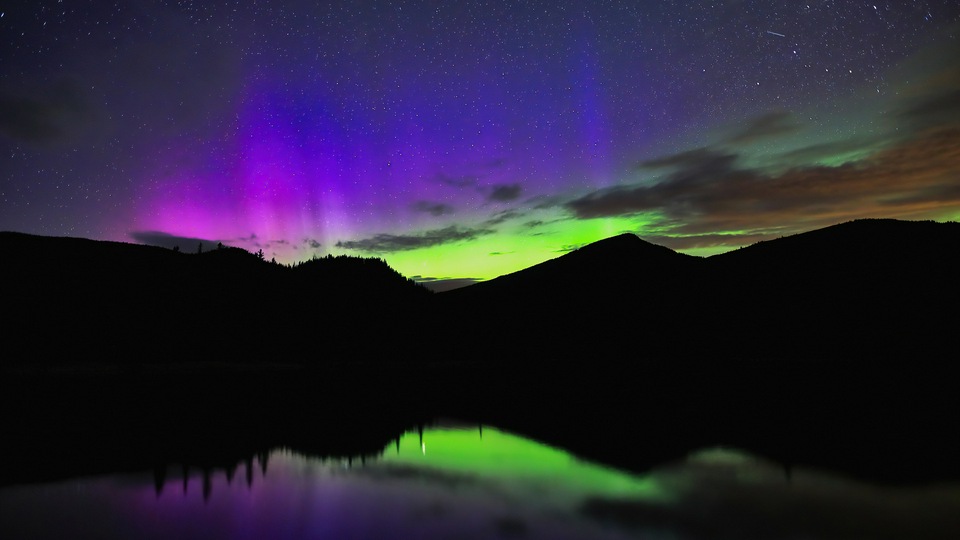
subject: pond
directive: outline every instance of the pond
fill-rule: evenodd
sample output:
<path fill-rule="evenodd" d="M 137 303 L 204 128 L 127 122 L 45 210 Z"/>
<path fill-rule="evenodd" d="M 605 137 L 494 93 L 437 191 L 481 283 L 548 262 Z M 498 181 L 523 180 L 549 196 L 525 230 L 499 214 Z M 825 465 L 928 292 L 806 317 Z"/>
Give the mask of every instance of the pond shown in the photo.
<path fill-rule="evenodd" d="M 817 470 L 789 468 L 737 449 L 718 447 L 696 451 L 641 474 L 633 474 L 581 459 L 565 451 L 495 427 L 446 422 L 406 432 L 385 447 L 379 455 L 351 458 L 319 458 L 279 448 L 216 468 L 174 463 L 141 473 L 78 478 L 54 483 L 14 485 L 0 489 L 0 538 L 569 538 L 697 539 L 702 538 L 960 538 L 960 483 L 946 483 L 909 487 L 890 487 L 871 484 Z"/>

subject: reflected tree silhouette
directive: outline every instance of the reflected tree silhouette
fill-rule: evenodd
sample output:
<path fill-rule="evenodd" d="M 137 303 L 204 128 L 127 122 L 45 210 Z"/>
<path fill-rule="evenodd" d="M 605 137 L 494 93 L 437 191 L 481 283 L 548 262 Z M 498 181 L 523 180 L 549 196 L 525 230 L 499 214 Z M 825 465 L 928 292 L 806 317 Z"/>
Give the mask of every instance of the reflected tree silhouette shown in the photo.
<path fill-rule="evenodd" d="M 209 500 L 212 490 L 212 485 L 211 470 L 208 468 L 203 469 L 203 474 L 202 495 L 205 502 Z"/>
<path fill-rule="evenodd" d="M 153 478 L 154 482 L 155 492 L 158 497 L 160 496 L 163 490 L 166 479 L 167 469 L 166 465 L 157 465 L 153 471 Z"/>

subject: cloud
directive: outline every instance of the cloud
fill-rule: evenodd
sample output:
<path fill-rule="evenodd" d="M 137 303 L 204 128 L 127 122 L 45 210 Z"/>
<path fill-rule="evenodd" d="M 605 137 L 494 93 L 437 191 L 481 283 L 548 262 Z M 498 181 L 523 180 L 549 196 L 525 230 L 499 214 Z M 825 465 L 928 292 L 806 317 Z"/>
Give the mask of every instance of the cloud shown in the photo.
<path fill-rule="evenodd" d="M 480 190 L 480 179 L 485 175 L 497 169 L 501 169 L 508 161 L 503 158 L 495 158 L 485 161 L 466 165 L 466 170 L 476 171 L 480 171 L 480 175 L 474 172 L 456 175 L 452 175 L 441 172 L 433 176 L 432 180 L 441 184 L 457 188 L 468 188 Z"/>
<path fill-rule="evenodd" d="M 748 125 L 727 139 L 727 143 L 752 143 L 764 139 L 798 131 L 802 127 L 789 111 L 774 111 L 756 117 L 748 121 Z"/>
<path fill-rule="evenodd" d="M 335 246 L 344 249 L 373 253 L 385 253 L 412 250 L 465 241 L 469 241 L 494 232 L 493 230 L 484 228 L 462 229 L 456 226 L 450 226 L 445 228 L 426 231 L 419 234 L 397 235 L 384 233 L 360 240 L 350 241 L 338 241 Z"/>
<path fill-rule="evenodd" d="M 429 213 L 430 215 L 438 217 L 444 215 L 453 213 L 454 210 L 452 206 L 445 204 L 421 200 L 413 203 L 412 208 L 414 211 L 424 213 Z"/>
<path fill-rule="evenodd" d="M 35 89 L 28 94 L 0 94 L 0 132 L 13 138 L 31 142 L 47 142 L 64 137 L 76 125 L 82 120 L 88 110 L 85 97 L 79 86 L 69 81 L 62 81 L 50 87 Z"/>
<path fill-rule="evenodd" d="M 482 279 L 469 277 L 461 278 L 442 278 L 426 277 L 417 275 L 410 278 L 430 290 L 437 293 L 464 287 L 483 281 Z"/>
<path fill-rule="evenodd" d="M 470 175 L 450 176 L 443 173 L 438 173 L 434 178 L 435 181 L 445 185 L 457 188 L 474 188 L 478 185 L 479 177 L 475 175 Z"/>
<path fill-rule="evenodd" d="M 880 142 L 877 138 L 851 138 L 810 145 L 785 152 L 777 157 L 778 162 L 785 165 L 795 165 L 844 156 L 853 156 L 875 150 Z"/>
<path fill-rule="evenodd" d="M 583 247 L 589 244 L 589 242 L 583 242 L 585 243 L 570 244 L 564 245 L 559 248 L 555 251 L 559 253 L 565 253 L 574 251 Z"/>
<path fill-rule="evenodd" d="M 738 155 L 701 148 L 639 163 L 640 168 L 674 168 L 675 170 L 666 181 L 650 186 L 644 185 L 622 186 L 596 191 L 566 203 L 566 207 L 578 218 L 585 219 L 635 214 L 652 210 L 666 209 L 681 213 L 682 209 L 697 203 L 696 196 L 711 198 L 723 193 L 714 191 L 721 179 L 727 179 L 737 172 L 734 166 Z"/>
<path fill-rule="evenodd" d="M 736 159 L 738 155 L 708 147 L 702 147 L 654 159 L 638 162 L 637 169 L 651 169 L 674 168 L 687 170 L 707 168 L 728 167 Z"/>
<path fill-rule="evenodd" d="M 480 164 L 480 167 L 484 169 L 497 169 L 501 168 L 507 164 L 507 159 L 502 157 L 488 160 Z"/>
<path fill-rule="evenodd" d="M 318 241 L 314 239 L 310 238 L 304 238 L 302 241 L 303 244 L 310 247 L 311 248 L 316 249 L 320 248 L 322 244 Z"/>
<path fill-rule="evenodd" d="M 195 250 L 198 245 L 202 245 L 204 250 L 211 249 L 222 241 L 191 237 L 186 237 L 174 235 L 160 231 L 134 231 L 129 233 L 129 236 L 137 242 L 143 244 L 162 247 L 170 249 L 177 247 L 186 252 L 191 252 Z"/>
<path fill-rule="evenodd" d="M 507 202 L 515 200 L 520 197 L 523 190 L 519 183 L 501 184 L 496 184 L 489 186 L 484 186 L 480 184 L 480 176 L 471 174 L 456 176 L 451 176 L 441 173 L 435 176 L 434 180 L 444 185 L 460 189 L 471 189 L 484 194 L 488 202 Z M 420 206 L 417 211 L 429 211 L 426 209 L 433 208 L 430 203 L 425 201 L 421 201 L 415 204 Z M 443 209 L 448 209 L 453 210 L 449 206 Z"/>
<path fill-rule="evenodd" d="M 780 233 L 769 233 L 725 234 L 701 234 L 682 236 L 648 235 L 640 234 L 641 238 L 648 242 L 667 247 L 676 251 L 700 248 L 716 248 L 720 247 L 727 248 L 746 246 L 762 241 L 769 240 L 780 236 Z"/>
<path fill-rule="evenodd" d="M 561 206 L 565 203 L 565 199 L 558 195 L 537 195 L 526 200 L 525 203 L 535 210 L 552 209 Z"/>
<path fill-rule="evenodd" d="M 888 80 L 895 81 L 896 97 L 889 111 L 896 128 L 902 132 L 905 128 L 915 131 L 921 131 L 936 127 L 957 126 L 960 122 L 960 66 L 955 60 L 960 52 L 960 45 L 952 38 L 921 49 L 898 67 L 897 71 L 891 74 Z"/>
<path fill-rule="evenodd" d="M 954 89 L 938 95 L 930 96 L 904 110 L 900 114 L 901 116 L 910 117 L 937 115 L 960 112 L 960 89 Z"/>
<path fill-rule="evenodd" d="M 960 88 L 954 88 L 927 96 L 901 108 L 897 116 L 915 129 L 922 129 L 939 126 L 956 125 L 960 120 Z"/>
<path fill-rule="evenodd" d="M 943 129 L 929 132 L 876 152 L 868 158 L 834 167 L 818 166 L 793 168 L 779 174 L 770 174 L 737 166 L 737 156 L 708 149 L 699 149 L 645 162 L 644 167 L 674 167 L 668 177 L 657 184 L 622 186 L 596 191 L 567 202 L 566 208 L 575 218 L 586 219 L 652 213 L 663 216 L 660 226 L 669 225 L 668 235 L 713 234 L 727 231 L 749 234 L 784 232 L 783 224 L 790 223 L 803 230 L 863 217 L 889 217 L 907 219 L 925 219 L 960 207 L 960 190 L 955 188 L 960 170 L 960 129 Z"/>
<path fill-rule="evenodd" d="M 505 210 L 494 214 L 488 219 L 484 223 L 485 226 L 493 226 L 501 224 L 506 221 L 518 217 L 523 214 L 515 210 Z"/>
<path fill-rule="evenodd" d="M 505 202 L 512 201 L 520 197 L 522 190 L 522 186 L 516 182 L 512 184 L 506 184 L 494 185 L 487 197 L 488 201 L 497 202 Z"/>

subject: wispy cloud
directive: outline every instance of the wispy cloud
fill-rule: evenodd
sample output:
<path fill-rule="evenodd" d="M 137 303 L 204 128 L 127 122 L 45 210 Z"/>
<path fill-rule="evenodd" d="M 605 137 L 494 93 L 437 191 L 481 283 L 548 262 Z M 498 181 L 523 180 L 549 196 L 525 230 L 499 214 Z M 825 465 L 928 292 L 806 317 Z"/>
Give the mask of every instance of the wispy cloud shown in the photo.
<path fill-rule="evenodd" d="M 437 182 L 444 185 L 457 188 L 476 188 L 479 181 L 479 177 L 473 174 L 455 175 L 450 175 L 442 173 L 439 173 L 432 178 Z"/>
<path fill-rule="evenodd" d="M 185 252 L 194 252 L 199 245 L 205 250 L 213 248 L 222 241 L 193 237 L 189 237 L 174 235 L 160 231 L 133 231 L 128 234 L 133 240 L 139 243 L 171 249 L 178 248 Z"/>
<path fill-rule="evenodd" d="M 960 123 L 960 88 L 955 87 L 926 95 L 919 99 L 910 101 L 909 105 L 903 106 L 897 113 L 898 119 L 903 120 L 908 126 L 918 129 L 931 128 Z"/>
<path fill-rule="evenodd" d="M 383 233 L 359 240 L 345 241 L 338 241 L 335 247 L 369 253 L 386 253 L 412 250 L 465 241 L 469 241 L 493 233 L 493 229 L 479 228 L 463 228 L 453 225 L 445 228 L 426 231 L 419 233 L 398 235 Z"/>
<path fill-rule="evenodd" d="M 494 213 L 484 223 L 485 226 L 493 226 L 501 224 L 511 219 L 514 219 L 523 215 L 523 213 L 519 211 L 510 209 L 512 210 L 506 210 Z"/>
<path fill-rule="evenodd" d="M 798 131 L 803 128 L 789 111 L 773 111 L 748 120 L 746 125 L 727 139 L 728 143 L 738 144 L 749 143 Z"/>
<path fill-rule="evenodd" d="M 410 278 L 421 284 L 428 289 L 434 292 L 442 292 L 459 288 L 475 284 L 484 280 L 469 277 L 463 278 L 440 278 L 415 275 Z"/>
<path fill-rule="evenodd" d="M 421 200 L 413 203 L 411 207 L 415 211 L 421 213 L 426 213 L 431 215 L 437 217 L 453 213 L 454 209 L 452 206 L 442 203 Z"/>
<path fill-rule="evenodd" d="M 960 129 L 951 128 L 926 132 L 875 153 L 870 158 L 833 167 L 819 166 L 793 168 L 776 175 L 738 166 L 738 155 L 716 149 L 702 148 L 644 162 L 641 167 L 673 169 L 662 182 L 651 185 L 638 184 L 599 190 L 567 202 L 566 209 L 578 219 L 631 215 L 652 212 L 662 215 L 671 235 L 714 235 L 701 237 L 699 242 L 729 238 L 721 233 L 736 232 L 749 236 L 764 231 L 783 230 L 785 223 L 802 230 L 863 217 L 919 218 L 960 206 L 960 189 L 956 180 L 960 169 Z M 698 240 L 675 241 L 675 245 Z"/>
<path fill-rule="evenodd" d="M 784 152 L 776 157 L 776 162 L 786 166 L 796 166 L 826 159 L 839 158 L 846 156 L 857 156 L 861 157 L 876 150 L 881 143 L 882 139 L 874 138 L 854 137 L 809 145 Z"/>
<path fill-rule="evenodd" d="M 63 80 L 48 87 L 38 88 L 28 93 L 0 93 L 0 132 L 16 139 L 38 143 L 49 142 L 64 136 L 83 118 L 89 114 L 90 109 L 87 104 L 87 99 L 79 85 L 69 80 Z"/>
<path fill-rule="evenodd" d="M 520 197 L 522 190 L 522 186 L 518 183 L 513 183 L 511 184 L 505 184 L 495 185 L 491 187 L 487 195 L 487 199 L 492 202 L 507 202 L 515 200 Z"/>
<path fill-rule="evenodd" d="M 780 236 L 782 233 L 777 232 L 761 233 L 731 234 L 699 234 L 684 236 L 642 235 L 642 239 L 651 243 L 664 246 L 677 251 L 707 248 L 728 248 L 732 246 L 745 246 Z"/>

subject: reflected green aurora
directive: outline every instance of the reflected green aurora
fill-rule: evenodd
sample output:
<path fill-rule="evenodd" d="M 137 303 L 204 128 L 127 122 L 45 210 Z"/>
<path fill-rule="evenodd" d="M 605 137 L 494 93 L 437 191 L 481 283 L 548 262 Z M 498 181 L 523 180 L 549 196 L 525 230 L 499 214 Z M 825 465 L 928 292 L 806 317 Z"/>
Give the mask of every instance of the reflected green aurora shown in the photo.
<path fill-rule="evenodd" d="M 467 475 L 475 475 L 490 479 L 549 484 L 555 495 L 560 491 L 570 495 L 600 495 L 612 497 L 628 497 L 650 501 L 668 502 L 671 498 L 651 477 L 635 477 L 617 470 L 579 459 L 567 452 L 511 433 L 487 427 L 468 429 L 431 429 L 423 431 L 422 440 L 417 432 L 409 432 L 400 438 L 395 452 L 385 451 L 382 461 L 384 465 L 401 464 L 413 467 L 452 471 Z"/>

